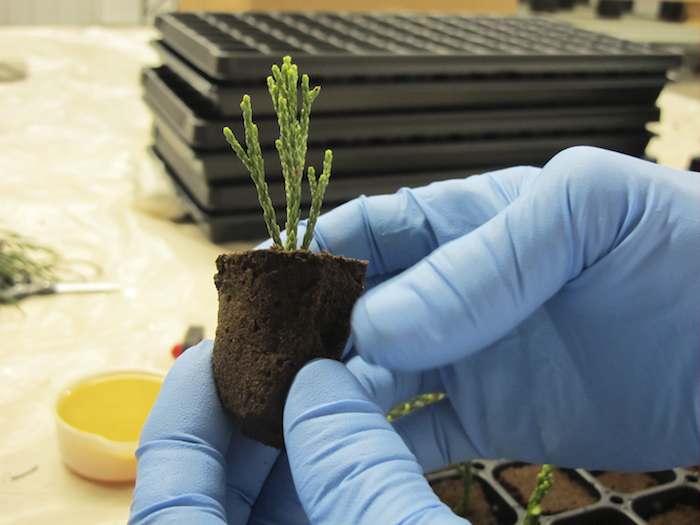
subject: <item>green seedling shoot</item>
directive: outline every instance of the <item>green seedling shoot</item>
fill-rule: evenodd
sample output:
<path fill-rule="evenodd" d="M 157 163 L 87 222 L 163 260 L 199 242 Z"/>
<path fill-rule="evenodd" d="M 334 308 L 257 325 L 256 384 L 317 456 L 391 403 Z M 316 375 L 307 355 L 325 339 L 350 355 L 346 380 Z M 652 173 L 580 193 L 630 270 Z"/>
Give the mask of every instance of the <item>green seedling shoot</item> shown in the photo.
<path fill-rule="evenodd" d="M 387 415 L 387 419 L 391 422 L 408 414 L 444 399 L 445 393 L 429 393 L 420 395 L 409 401 L 400 404 L 392 408 Z M 473 479 L 471 463 L 466 462 L 457 465 L 457 470 L 462 482 L 463 490 L 460 501 L 453 511 L 458 515 L 462 517 L 466 517 L 470 510 L 471 494 Z"/>
<path fill-rule="evenodd" d="M 58 253 L 50 248 L 36 243 L 8 229 L 0 228 L 0 302 L 15 302 L 11 299 L 7 299 L 7 292 L 14 286 L 18 284 L 27 284 L 37 282 L 48 282 L 55 281 L 61 259 Z"/>
<path fill-rule="evenodd" d="M 526 513 L 521 525 L 539 525 L 539 519 L 542 513 L 541 502 L 553 485 L 553 467 L 548 464 L 544 464 L 537 476 L 536 486 L 531 495 L 526 508 Z M 400 404 L 392 408 L 387 415 L 387 419 L 391 422 L 445 398 L 445 393 L 428 393 L 419 396 L 409 401 Z M 471 463 L 467 462 L 457 465 L 457 470 L 463 485 L 463 490 L 460 501 L 453 511 L 461 517 L 466 518 L 470 510 L 471 494 L 474 481 Z"/>
<path fill-rule="evenodd" d="M 297 228 L 300 220 L 303 177 L 306 158 L 311 108 L 320 91 L 320 86 L 310 88 L 308 74 L 301 75 L 301 92 L 299 98 L 299 77 L 297 65 L 293 64 L 291 56 L 285 56 L 281 66 L 272 65 L 272 75 L 267 77 L 267 85 L 279 126 L 279 137 L 275 142 L 281 165 L 286 197 L 286 244 L 282 240 L 280 230 L 266 180 L 264 161 L 260 146 L 258 129 L 253 119 L 250 95 L 244 95 L 241 104 L 245 134 L 245 149 L 228 126 L 223 131 L 226 139 L 238 157 L 248 170 L 255 185 L 267 229 L 276 249 L 291 251 L 298 249 Z M 320 213 L 325 192 L 331 175 L 332 151 L 327 149 L 324 154 L 322 173 L 317 178 L 315 167 L 308 166 L 307 177 L 311 195 L 311 202 L 306 230 L 301 245 L 301 250 L 307 250 L 311 242 L 316 222 Z"/>
<path fill-rule="evenodd" d="M 471 509 L 470 506 L 473 481 L 473 476 L 471 463 L 466 462 L 458 465 L 457 468 L 458 473 L 462 482 L 462 492 L 461 499 L 457 507 L 453 510 L 458 516 L 466 518 Z"/>
<path fill-rule="evenodd" d="M 542 513 L 541 502 L 552 487 L 554 479 L 553 469 L 552 465 L 544 464 L 537 476 L 537 482 L 528 502 L 526 510 L 526 514 L 522 521 L 522 525 L 539 525 L 540 521 L 539 519 Z"/>
<path fill-rule="evenodd" d="M 422 394 L 413 399 L 398 405 L 389 410 L 386 418 L 391 422 L 406 415 L 441 400 L 445 397 L 445 393 L 425 393 L 427 394 Z"/>

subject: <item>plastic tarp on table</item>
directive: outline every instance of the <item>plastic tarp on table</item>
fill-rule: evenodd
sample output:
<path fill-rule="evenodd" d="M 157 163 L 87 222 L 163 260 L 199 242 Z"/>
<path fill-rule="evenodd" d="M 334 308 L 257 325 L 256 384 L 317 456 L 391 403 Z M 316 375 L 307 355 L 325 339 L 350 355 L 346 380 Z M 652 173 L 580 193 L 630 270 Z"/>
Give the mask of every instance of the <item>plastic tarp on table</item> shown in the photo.
<path fill-rule="evenodd" d="M 28 76 L 22 81 L 0 85 L 0 224 L 58 249 L 66 258 L 93 261 L 103 269 L 102 280 L 115 281 L 125 288 L 123 294 L 37 297 L 22 301 L 20 307 L 0 305 L 0 525 L 124 524 L 132 492 L 132 485 L 110 486 L 85 481 L 67 470 L 60 461 L 54 427 L 53 408 L 57 392 L 76 375 L 99 370 L 141 367 L 165 369 L 173 363 L 168 348 L 180 340 L 189 324 L 203 324 L 209 337 L 215 329 L 216 295 L 212 279 L 215 256 L 224 249 L 210 244 L 193 225 L 178 225 L 140 210 L 136 203 L 163 214 L 172 214 L 166 179 L 152 167 L 146 149 L 150 139 L 150 115 L 141 99 L 140 70 L 157 59 L 147 43 L 155 36 L 151 30 L 55 29 L 0 29 L 0 59 L 26 59 Z M 156 198 L 137 201 L 144 192 Z"/>

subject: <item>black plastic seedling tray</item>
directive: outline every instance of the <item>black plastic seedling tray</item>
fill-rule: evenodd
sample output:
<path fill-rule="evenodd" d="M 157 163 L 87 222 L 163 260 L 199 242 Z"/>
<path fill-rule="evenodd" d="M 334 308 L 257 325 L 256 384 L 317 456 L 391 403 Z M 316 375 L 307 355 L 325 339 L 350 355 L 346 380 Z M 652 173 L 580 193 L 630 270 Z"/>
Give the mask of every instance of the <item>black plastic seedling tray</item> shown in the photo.
<path fill-rule="evenodd" d="M 334 13 L 274 13 L 247 12 L 243 13 L 177 13 L 162 15 L 156 19 L 156 25 L 169 45 L 211 77 L 224 80 L 260 79 L 268 73 L 270 65 L 285 54 L 291 54 L 304 72 L 322 77 L 462 75 L 505 73 L 616 72 L 664 71 L 680 63 L 680 56 L 651 45 L 630 42 L 576 28 L 567 24 L 539 18 L 504 17 L 498 18 L 449 15 Z"/>
<path fill-rule="evenodd" d="M 618 73 L 536 76 L 514 78 L 506 75 L 498 77 L 375 79 L 354 79 L 336 81 L 314 77 L 311 81 L 322 85 L 323 94 L 314 103 L 313 114 L 349 112 L 391 112 L 408 110 L 497 108 L 506 105 L 517 107 L 535 105 L 646 104 L 652 107 L 667 79 L 663 72 L 643 72 L 624 75 Z M 245 93 L 252 97 L 255 116 L 274 115 L 263 73 L 254 81 L 221 83 L 208 78 L 161 41 L 153 43 L 166 66 L 206 100 L 211 109 L 222 115 L 235 116 L 240 115 L 240 102 Z"/>
<path fill-rule="evenodd" d="M 360 195 L 375 195 L 393 193 L 403 187 L 420 187 L 436 181 L 459 178 L 463 178 L 470 173 L 464 170 L 445 170 L 443 171 L 398 173 L 366 174 L 359 176 L 337 177 L 327 188 L 324 201 L 330 206 L 348 201 Z M 177 162 L 170 163 L 171 158 L 156 146 L 155 151 L 176 175 L 179 183 L 187 189 L 188 193 L 202 210 L 212 213 L 237 213 L 243 211 L 256 211 L 259 207 L 255 188 L 252 183 L 207 185 L 193 179 L 185 169 L 184 165 Z M 284 186 L 282 182 L 271 183 L 267 186 L 273 203 L 277 209 L 283 209 L 286 203 Z M 301 199 L 302 206 L 308 208 L 311 196 L 304 192 Z M 480 171 L 488 171 L 488 167 Z"/>
<path fill-rule="evenodd" d="M 478 166 L 507 166 L 525 163 L 542 163 L 558 151 L 573 145 L 592 145 L 638 156 L 642 155 L 649 138 L 646 132 L 633 133 L 620 131 L 619 133 L 583 134 L 513 137 L 478 140 L 464 139 L 454 139 L 439 141 L 417 141 L 328 145 L 334 151 L 333 170 L 336 180 L 349 175 L 455 170 Z M 187 173 L 189 178 L 184 182 L 210 185 L 223 184 L 249 183 L 249 175 L 245 168 L 230 150 L 204 151 L 192 150 L 171 128 L 155 119 L 154 140 L 157 149 L 180 174 Z M 263 151 L 269 182 L 281 181 L 280 165 L 276 150 L 272 148 Z M 323 148 L 311 147 L 308 152 L 308 164 L 319 166 L 322 160 Z"/>
<path fill-rule="evenodd" d="M 674 524 L 673 520 L 664 520 L 663 514 L 677 505 L 687 505 L 697 508 L 700 497 L 700 484 L 698 480 L 698 471 L 681 468 L 647 474 L 654 480 L 654 485 L 641 491 L 625 492 L 611 489 L 600 480 L 601 472 L 592 472 L 581 469 L 561 471 L 579 488 L 590 495 L 592 502 L 585 506 L 564 512 L 541 516 L 540 521 L 542 525 L 644 525 L 656 517 L 655 523 Z M 478 460 L 471 463 L 475 482 L 480 483 L 497 525 L 514 525 L 521 522 L 526 510 L 504 481 L 501 474 L 505 470 L 523 464 L 505 460 Z M 428 480 L 434 485 L 442 481 L 460 478 L 456 469 L 451 468 L 427 475 Z M 473 525 L 482 525 L 477 522 Z"/>
<path fill-rule="evenodd" d="M 479 138 L 531 134 L 550 134 L 560 132 L 591 132 L 625 130 L 639 133 L 647 123 L 659 119 L 659 109 L 646 103 L 641 105 L 538 107 L 428 111 L 393 113 L 378 113 L 322 114 L 315 116 L 309 140 L 311 144 L 335 144 L 370 140 L 391 141 L 430 137 L 434 138 L 455 136 Z M 167 69 L 163 68 L 143 70 L 144 98 L 157 117 L 176 130 L 180 137 L 192 147 L 209 150 L 227 147 L 221 129 L 228 125 L 242 137 L 243 130 L 240 116 L 224 117 L 214 112 L 199 94 Z M 263 146 L 272 146 L 278 135 L 277 120 L 272 117 L 256 118 Z"/>
<path fill-rule="evenodd" d="M 166 173 L 169 177 L 184 208 L 187 213 L 210 241 L 217 243 L 223 243 L 237 241 L 253 241 L 262 240 L 268 237 L 260 209 L 243 210 L 232 213 L 219 213 L 203 209 L 195 200 L 189 191 L 166 162 L 155 150 L 151 150 L 154 156 L 162 162 Z M 282 209 L 276 210 L 278 224 L 284 224 L 284 213 Z M 324 212 L 332 207 L 324 203 Z"/>
<path fill-rule="evenodd" d="M 203 208 L 189 189 L 181 180 L 173 169 L 155 148 L 151 148 L 151 152 L 162 164 L 173 185 L 180 200 L 188 214 L 211 241 L 217 243 L 240 241 L 262 240 L 268 236 L 257 201 L 248 204 L 248 208 L 231 211 L 214 211 Z M 426 180 L 441 180 L 469 176 L 464 172 L 445 172 L 433 174 L 431 178 Z M 324 213 L 344 202 L 332 202 L 331 199 L 325 199 L 322 210 Z M 284 224 L 285 216 L 284 207 L 276 207 L 278 224 Z M 400 186 L 413 186 L 408 179 L 404 179 Z M 478 171 L 487 171 L 492 168 L 484 168 Z"/>

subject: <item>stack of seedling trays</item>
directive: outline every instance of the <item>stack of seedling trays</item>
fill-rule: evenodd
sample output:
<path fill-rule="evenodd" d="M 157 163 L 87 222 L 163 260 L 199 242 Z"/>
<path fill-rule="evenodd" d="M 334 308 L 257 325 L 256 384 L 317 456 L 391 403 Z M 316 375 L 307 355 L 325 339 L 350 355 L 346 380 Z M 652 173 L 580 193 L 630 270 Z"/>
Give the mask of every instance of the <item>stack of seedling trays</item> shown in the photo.
<path fill-rule="evenodd" d="M 334 149 L 333 177 L 325 200 L 329 208 L 362 194 L 373 195 L 518 164 L 542 165 L 559 150 L 586 143 L 642 157 L 649 137 L 645 125 L 659 117 L 654 101 L 666 81 L 667 70 L 679 63 L 680 57 L 654 47 L 624 41 L 543 19 L 413 15 L 313 13 L 247 13 L 177 13 L 160 16 L 155 22 L 163 38 L 154 43 L 164 66 L 143 71 L 144 96 L 155 116 L 153 151 L 163 160 L 172 179 L 193 217 L 215 242 L 263 237 L 265 233 L 254 189 L 245 170 L 225 143 L 221 127 L 228 125 L 241 134 L 240 100 L 246 92 L 252 96 L 254 116 L 260 130 L 272 200 L 281 213 L 284 207 L 284 194 L 274 142 L 277 126 L 265 81 L 271 65 L 288 53 L 322 90 L 312 110 L 308 163 L 319 167 L 324 148 Z"/>

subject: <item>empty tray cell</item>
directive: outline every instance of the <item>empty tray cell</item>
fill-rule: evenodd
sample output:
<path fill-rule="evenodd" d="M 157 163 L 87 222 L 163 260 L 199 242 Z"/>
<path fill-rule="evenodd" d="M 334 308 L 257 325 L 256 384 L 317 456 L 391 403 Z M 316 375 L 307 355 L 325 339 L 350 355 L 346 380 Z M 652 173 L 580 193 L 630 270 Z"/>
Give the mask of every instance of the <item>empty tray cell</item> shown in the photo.
<path fill-rule="evenodd" d="M 481 109 L 470 110 L 454 109 L 415 111 L 395 113 L 314 114 L 309 139 L 311 146 L 363 141 L 389 141 L 425 138 L 463 137 L 477 138 L 503 136 L 549 134 L 556 132 L 629 130 L 637 133 L 645 128 L 646 123 L 658 119 L 659 109 L 650 105 L 625 105 L 608 106 L 590 105 Z M 229 126 L 241 137 L 243 132 L 240 116 L 224 117 L 212 111 L 199 94 L 167 69 L 147 69 L 143 71 L 144 98 L 157 117 L 171 126 L 188 144 L 197 148 L 211 150 L 228 148 L 222 133 L 223 126 Z M 272 146 L 278 135 L 278 125 L 275 117 L 256 117 L 262 146 Z"/>
<path fill-rule="evenodd" d="M 555 514 L 589 506 L 599 500 L 599 493 L 573 470 L 554 469 L 554 484 L 552 488 L 542 501 L 543 514 Z M 516 463 L 501 467 L 495 472 L 495 476 L 502 486 L 525 508 L 536 483 L 536 478 L 541 466 L 521 463 Z"/>
<path fill-rule="evenodd" d="M 213 78 L 234 80 L 262 78 L 268 72 L 270 63 L 289 52 L 304 72 L 325 77 L 366 77 L 493 74 L 518 73 L 663 71 L 680 63 L 680 57 L 672 52 L 650 45 L 630 42 L 576 28 L 570 25 L 545 19 L 511 17 L 497 18 L 448 15 L 333 13 L 305 13 L 246 12 L 242 13 L 172 13 L 158 16 L 156 25 L 169 45 Z"/>
<path fill-rule="evenodd" d="M 633 502 L 633 510 L 647 521 L 649 525 L 697 525 L 700 521 L 700 493 L 696 490 L 686 487 L 680 487 L 669 490 L 658 492 L 642 497 Z"/>
<path fill-rule="evenodd" d="M 472 481 L 469 508 L 467 517 L 472 525 L 508 525 L 515 524 L 517 520 L 516 512 L 507 504 L 487 482 L 475 476 Z M 440 500 L 454 510 L 460 504 L 463 491 L 463 483 L 461 478 L 453 477 L 431 483 L 432 488 Z"/>
<path fill-rule="evenodd" d="M 602 485 L 611 490 L 623 493 L 628 493 L 639 492 L 656 486 L 674 481 L 676 477 L 673 471 L 667 471 L 643 473 L 628 473 L 622 472 L 607 471 L 592 473 Z"/>
<path fill-rule="evenodd" d="M 374 79 L 359 81 L 340 81 L 312 76 L 311 83 L 322 85 L 322 93 L 313 105 L 314 114 L 349 112 L 387 112 L 448 108 L 462 109 L 542 106 L 644 104 L 652 107 L 666 80 L 664 72 L 642 72 L 633 74 L 605 73 L 573 75 L 536 76 L 515 79 L 510 77 L 476 78 L 446 78 Z M 271 62 L 267 63 L 267 69 L 252 81 L 220 83 L 210 79 L 162 41 L 153 45 L 166 66 L 198 93 L 210 111 L 227 116 L 240 116 L 240 103 L 244 94 L 250 94 L 255 116 L 270 116 L 274 113 L 265 81 Z"/>
<path fill-rule="evenodd" d="M 620 511 L 607 508 L 599 508 L 599 509 L 583 511 L 579 514 L 559 519 L 553 519 L 551 522 L 552 525 L 635 525 L 638 523 Z"/>

